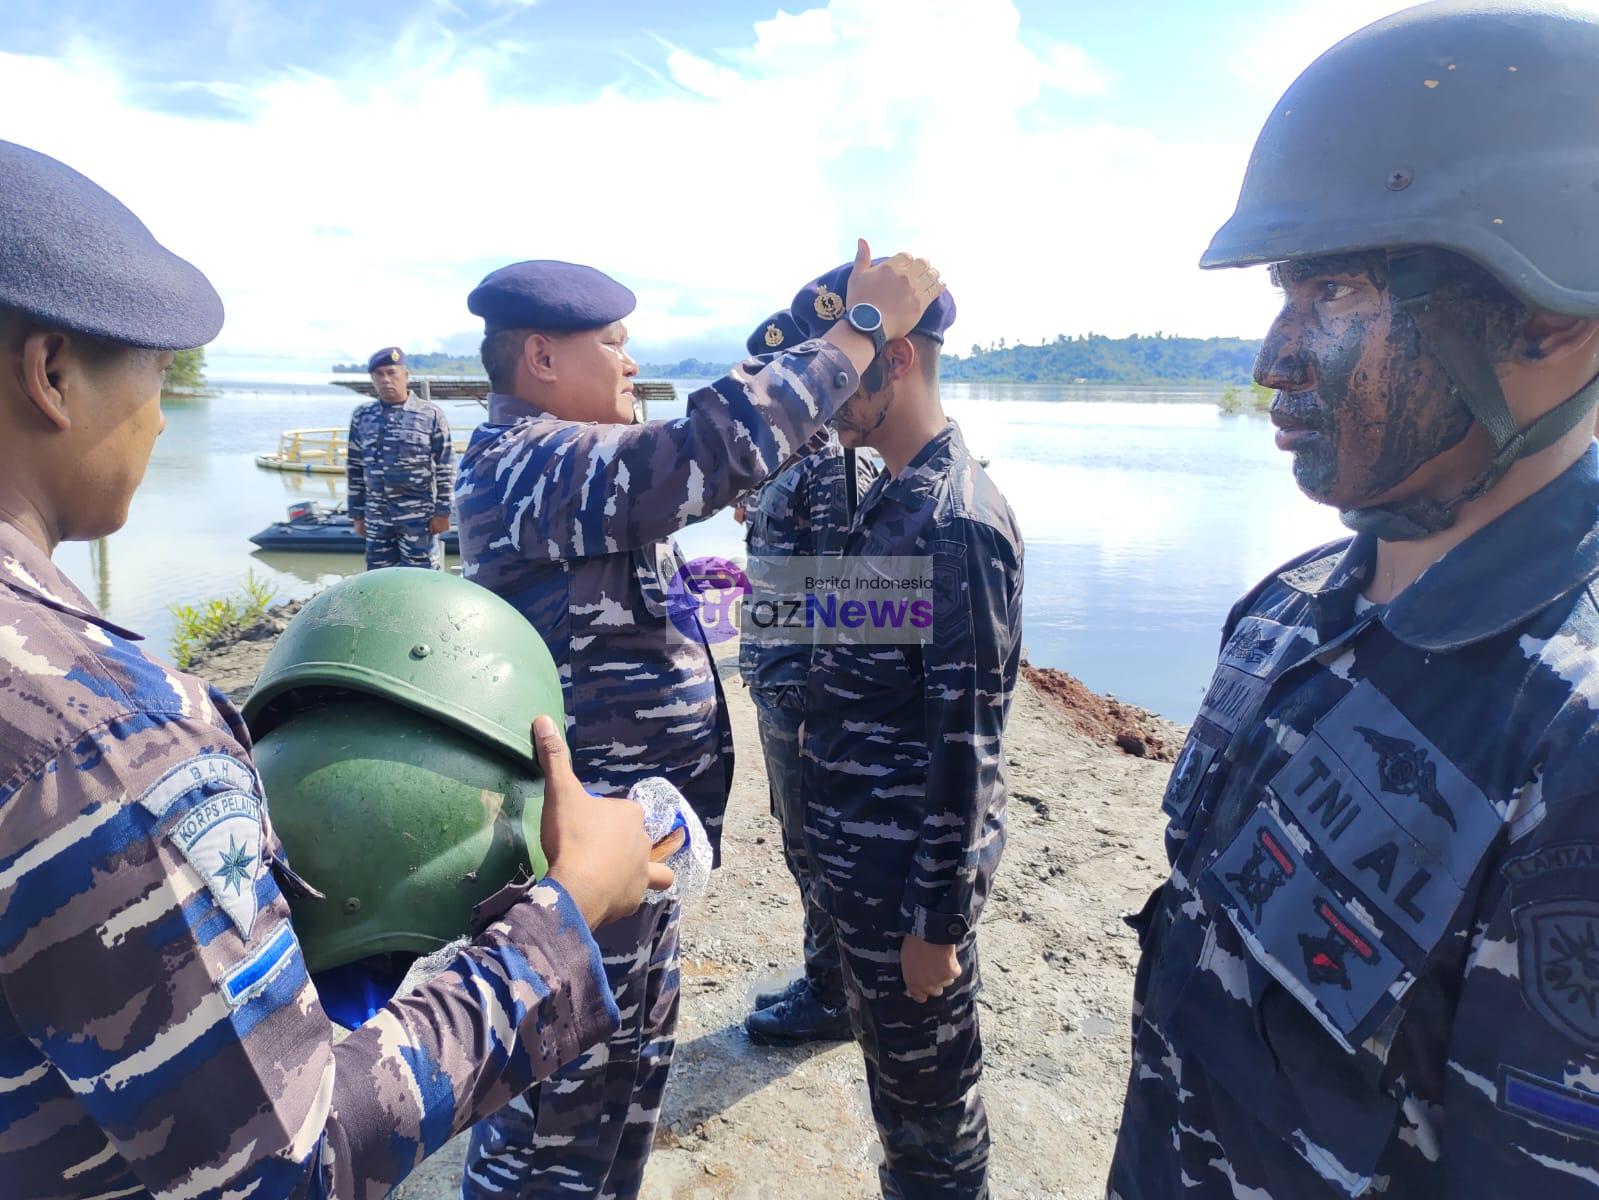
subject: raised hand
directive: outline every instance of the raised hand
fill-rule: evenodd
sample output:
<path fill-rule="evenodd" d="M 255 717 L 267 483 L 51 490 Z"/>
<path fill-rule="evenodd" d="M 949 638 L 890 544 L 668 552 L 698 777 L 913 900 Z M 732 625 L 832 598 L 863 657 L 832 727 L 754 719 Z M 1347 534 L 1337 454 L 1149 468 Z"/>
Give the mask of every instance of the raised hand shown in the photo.
<path fill-rule="evenodd" d="M 876 265 L 872 265 L 870 248 L 864 239 L 860 239 L 846 291 L 846 304 L 870 303 L 882 314 L 885 338 L 904 337 L 914 328 L 926 310 L 946 290 L 938 272 L 927 260 L 901 252 Z"/>

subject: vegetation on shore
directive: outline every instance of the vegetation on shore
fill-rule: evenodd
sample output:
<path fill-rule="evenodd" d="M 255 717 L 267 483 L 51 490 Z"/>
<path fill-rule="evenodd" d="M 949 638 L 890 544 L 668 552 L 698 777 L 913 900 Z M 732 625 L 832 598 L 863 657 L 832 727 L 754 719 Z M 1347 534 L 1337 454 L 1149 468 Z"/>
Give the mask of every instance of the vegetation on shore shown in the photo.
<path fill-rule="evenodd" d="M 1158 333 L 1114 339 L 1093 333 L 1073 336 L 1062 334 L 1039 345 L 1009 344 L 1002 338 L 986 347 L 974 344 L 965 356 L 945 352 L 941 360 L 941 376 L 950 382 L 1090 383 L 1133 385 L 1247 385 L 1260 341 L 1236 338 L 1181 338 Z M 445 375 L 481 378 L 484 372 L 478 357 L 440 354 L 409 355 L 407 365 L 414 375 Z M 721 377 L 734 363 L 687 358 L 674 363 L 641 363 L 640 374 L 649 379 L 700 379 Z M 367 373 L 364 364 L 347 363 L 331 367 L 337 373 Z"/>
<path fill-rule="evenodd" d="M 163 382 L 163 390 L 180 391 L 197 390 L 205 386 L 205 353 L 203 347 L 176 351 Z"/>
<path fill-rule="evenodd" d="M 1223 412 L 1231 414 L 1246 411 L 1265 412 L 1269 409 L 1277 393 L 1273 390 L 1251 380 L 1247 387 L 1228 386 L 1218 398 L 1218 405 Z"/>
<path fill-rule="evenodd" d="M 275 589 L 265 581 L 257 578 L 252 570 L 247 573 L 238 593 L 196 605 L 172 605 L 171 609 L 176 621 L 172 650 L 175 665 L 181 669 L 189 668 L 199 653 L 217 642 L 236 638 L 264 618 L 275 595 Z"/>
<path fill-rule="evenodd" d="M 420 376 L 441 376 L 479 378 L 486 377 L 480 358 L 476 355 L 453 355 L 441 353 L 407 354 L 406 367 L 410 374 Z M 367 375 L 368 371 L 365 363 L 334 363 L 330 369 L 333 373 Z"/>
<path fill-rule="evenodd" d="M 1247 385 L 1260 342 L 1234 338 L 1177 338 L 1161 334 L 1111 338 L 1092 333 L 1073 337 L 1063 334 L 1041 345 L 1008 345 L 1003 338 L 987 347 L 974 344 L 966 356 L 944 353 L 940 366 L 941 378 L 950 382 L 1081 383 L 1135 385 Z M 642 364 L 642 375 L 663 379 L 714 378 L 726 373 L 731 364 L 689 358 L 674 364 Z"/>

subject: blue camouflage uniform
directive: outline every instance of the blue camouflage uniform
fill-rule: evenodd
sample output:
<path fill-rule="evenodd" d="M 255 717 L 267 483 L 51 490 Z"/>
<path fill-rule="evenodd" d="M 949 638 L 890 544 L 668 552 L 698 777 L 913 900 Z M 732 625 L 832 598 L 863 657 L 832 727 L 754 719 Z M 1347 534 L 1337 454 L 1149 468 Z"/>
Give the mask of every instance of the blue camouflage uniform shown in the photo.
<path fill-rule="evenodd" d="M 976 1001 L 980 984 L 975 930 L 1005 843 L 1006 773 L 1003 734 L 1020 659 L 1023 546 L 1014 515 L 951 421 L 896 476 L 881 474 L 861 501 L 842 551 L 847 557 L 928 557 L 932 562 L 934 629 L 926 645 L 817 644 L 812 655 L 802 742 L 806 845 L 819 873 L 819 894 L 836 927 L 851 1015 L 865 1058 L 871 1104 L 885 1156 L 879 1177 L 886 1197 L 985 1196 L 990 1135 L 979 1090 L 982 1056 Z M 899 953 L 905 934 L 956 947 L 963 975 L 942 994 L 919 1005 L 906 994 Z M 931 307 L 917 331 L 940 337 L 955 315 L 948 293 Z M 813 322 L 820 311 L 815 282 L 796 297 L 795 319 Z M 847 268 L 820 279 L 834 295 L 844 293 Z"/>
<path fill-rule="evenodd" d="M 367 569 L 394 566 L 438 568 L 442 565 L 439 537 L 428 530 L 431 518 L 450 516 L 454 479 L 454 450 L 447 418 L 438 406 L 409 392 L 401 403 L 387 404 L 377 399 L 357 407 L 350 420 L 347 456 L 348 512 L 352 519 L 366 521 L 365 555 Z M 404 363 L 399 351 L 393 348 L 373 357 L 373 368 L 391 360 Z"/>
<path fill-rule="evenodd" d="M 1599 453 L 1592 449 L 1558 479 L 1455 548 L 1385 607 L 1361 600 L 1375 552 L 1369 533 L 1310 552 L 1267 579 L 1236 605 L 1226 624 L 1219 665 L 1165 793 L 1171 875 L 1135 921 L 1144 947 L 1136 982 L 1132 1073 L 1108 1193 L 1123 1200 L 1201 1197 L 1312 1198 L 1375 1194 L 1472 1198 L 1593 1196 L 1599 1187 L 1599 613 Z"/>
<path fill-rule="evenodd" d="M 432 980 L 337 1043 L 308 976 L 282 888 L 296 884 L 275 835 L 242 720 L 219 692 L 144 655 L 135 635 L 103 619 L 21 526 L 0 520 L 0 1195 L 10 1200 L 243 1200 L 377 1200 L 457 1131 L 609 1035 L 618 1020 L 595 945 L 573 900 L 556 884 L 539 884 L 504 911 Z M 133 214 L 92 182 L 47 156 L 0 141 L 0 309 L 53 330 L 163 351 L 206 344 L 222 326 L 222 303 L 201 273 L 160 246 Z M 48 506 L 48 487 L 30 495 Z"/>
<path fill-rule="evenodd" d="M 826 1006 L 841 1010 L 845 1004 L 835 933 L 811 883 L 813 873 L 804 847 L 799 746 L 811 645 L 793 640 L 741 641 L 739 666 L 755 708 L 769 788 L 771 811 L 779 825 L 785 862 L 799 890 L 803 907 L 803 975 L 816 995 Z M 839 553 L 850 523 L 844 472 L 852 459 L 856 463 L 857 496 L 865 494 L 877 472 L 866 456 L 846 455 L 835 433 L 826 429 L 808 444 L 809 453 L 768 480 L 745 500 L 746 575 L 753 590 L 761 591 L 762 560 L 792 556 L 813 557 Z M 752 356 L 770 355 L 803 337 L 786 311 L 774 315 L 752 334 L 746 346 Z"/>
<path fill-rule="evenodd" d="M 846 355 L 825 341 L 809 341 L 763 365 L 755 361 L 690 396 L 684 418 L 629 426 L 562 421 L 511 395 L 491 394 L 489 420 L 475 431 L 462 459 L 456 500 L 464 575 L 498 593 L 524 613 L 546 641 L 561 674 L 574 768 L 594 792 L 620 794 L 643 777 L 662 774 L 688 798 L 717 848 L 732 775 L 732 739 L 719 678 L 693 604 L 683 605 L 683 558 L 671 536 L 675 531 L 712 515 L 769 475 L 854 392 L 859 380 Z M 678 999 L 676 904 L 652 905 L 598 932 L 608 975 L 622 1013 L 622 1026 L 610 1042 L 475 1130 L 462 1185 L 466 1198 L 636 1194 L 651 1146 L 673 1051 Z M 474 294 L 473 307 L 491 328 L 597 328 L 631 312 L 633 294 L 598 272 L 568 264 L 529 263 L 496 271 Z"/>

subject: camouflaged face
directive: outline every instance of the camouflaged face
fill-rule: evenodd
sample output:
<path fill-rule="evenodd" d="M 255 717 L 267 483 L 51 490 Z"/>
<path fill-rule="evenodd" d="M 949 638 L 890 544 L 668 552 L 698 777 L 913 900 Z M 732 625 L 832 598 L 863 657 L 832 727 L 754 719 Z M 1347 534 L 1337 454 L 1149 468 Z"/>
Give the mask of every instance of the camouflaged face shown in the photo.
<path fill-rule="evenodd" d="M 378 528 L 416 522 L 451 514 L 454 479 L 454 450 L 447 418 L 439 407 L 410 393 L 404 402 L 388 406 L 377 399 L 359 407 L 352 414 L 348 438 L 347 469 L 348 490 L 347 511 L 352 518 L 366 520 L 370 539 Z M 395 547 L 396 561 L 369 562 L 369 566 L 399 565 L 404 547 Z M 428 565 L 416 561 L 405 565 Z"/>
<path fill-rule="evenodd" d="M 803 757 L 808 839 L 835 911 L 875 912 L 881 926 L 944 943 L 959 943 L 974 928 L 1004 845 L 1006 791 L 1003 734 L 1020 659 L 1023 549 L 1019 530 L 1007 502 L 969 452 L 957 427 L 950 423 L 897 477 L 881 476 L 862 500 L 843 552 L 853 557 L 926 556 L 934 560 L 934 636 L 928 645 L 817 645 L 809 674 Z"/>
<path fill-rule="evenodd" d="M 307 974 L 278 879 L 287 877 L 240 719 L 219 693 L 144 656 L 130 633 L 109 624 L 19 531 L 0 523 L 0 1057 L 0 1193 L 32 1200 L 101 1200 L 108 1197 L 382 1197 L 449 1137 L 610 1034 L 618 1020 L 594 943 L 570 898 L 556 885 L 542 885 L 495 923 L 430 984 L 384 1010 L 337 1046 Z"/>
<path fill-rule="evenodd" d="M 716 671 L 697 615 L 672 620 L 674 582 L 687 566 L 670 535 L 715 513 L 766 478 L 825 422 L 859 384 L 846 356 L 827 342 L 809 342 L 762 365 L 754 361 L 690 396 L 684 418 L 626 426 L 575 423 L 550 417 L 512 397 L 492 396 L 490 421 L 477 429 L 461 463 L 457 503 L 464 575 L 505 598 L 527 616 L 551 650 L 561 676 L 575 770 L 591 790 L 619 796 L 644 777 L 661 774 L 685 794 L 717 845 L 731 776 L 732 740 Z"/>
<path fill-rule="evenodd" d="M 1136 992 L 1133 1065 L 1109 1193 L 1114 1196 L 1564 1196 L 1590 1192 L 1599 1176 L 1599 788 L 1599 614 L 1588 584 L 1599 572 L 1593 525 L 1599 504 L 1599 460 L 1592 451 L 1574 469 L 1451 552 L 1386 607 L 1358 602 L 1373 556 L 1367 538 L 1314 551 L 1269 579 L 1234 610 L 1215 675 L 1165 793 L 1171 878 L 1139 920 L 1144 951 Z"/>

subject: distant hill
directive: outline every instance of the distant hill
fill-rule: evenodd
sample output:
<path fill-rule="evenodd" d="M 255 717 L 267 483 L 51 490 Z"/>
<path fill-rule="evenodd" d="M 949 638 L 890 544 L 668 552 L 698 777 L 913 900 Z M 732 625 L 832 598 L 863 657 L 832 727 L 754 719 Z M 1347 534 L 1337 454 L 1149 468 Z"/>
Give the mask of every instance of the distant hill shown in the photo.
<path fill-rule="evenodd" d="M 941 378 L 954 382 L 996 382 L 1241 385 L 1248 383 L 1260 341 L 1235 338 L 1182 338 L 1160 334 L 1110 338 L 1091 333 L 1074 337 L 1063 335 L 1039 345 L 1005 345 L 1003 341 L 985 347 L 974 345 L 965 357 L 947 353 L 941 358 Z M 688 358 L 673 364 L 641 363 L 640 376 L 649 379 L 706 379 L 722 377 L 733 364 Z M 482 365 L 476 357 L 418 353 L 407 359 L 413 373 L 483 377 Z M 366 374 L 364 364 L 334 364 L 333 372 Z"/>
<path fill-rule="evenodd" d="M 728 373 L 734 364 L 730 362 L 725 363 L 707 362 L 693 357 L 671 364 L 642 363 L 639 368 L 640 377 L 648 379 L 717 379 Z"/>
<path fill-rule="evenodd" d="M 1116 339 L 1090 334 L 1076 337 L 1062 336 L 1040 345 L 973 347 L 967 357 L 946 353 L 941 360 L 941 378 L 954 382 L 999 382 L 1155 384 L 1191 384 L 1240 385 L 1248 383 L 1260 341 L 1232 338 L 1202 339 L 1138 335 Z M 690 359 L 673 364 L 642 364 L 640 373 L 647 378 L 677 379 L 716 378 L 729 371 L 731 364 Z"/>
<path fill-rule="evenodd" d="M 1259 341 L 1234 338 L 1201 339 L 1142 335 L 1114 339 L 1090 333 L 1073 337 L 1063 335 L 1040 345 L 1006 346 L 1001 342 L 986 348 L 974 345 L 966 357 L 944 354 L 939 367 L 945 381 L 1154 384 L 1244 384 L 1250 380 L 1252 365 L 1261 345 Z"/>
<path fill-rule="evenodd" d="M 439 353 L 407 354 L 407 367 L 412 374 L 459 376 L 481 378 L 486 377 L 480 358 L 476 355 L 456 356 Z M 365 363 L 336 363 L 330 368 L 333 373 L 368 374 Z"/>

